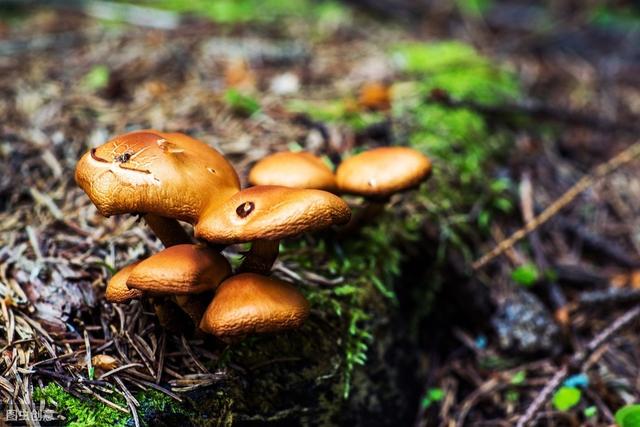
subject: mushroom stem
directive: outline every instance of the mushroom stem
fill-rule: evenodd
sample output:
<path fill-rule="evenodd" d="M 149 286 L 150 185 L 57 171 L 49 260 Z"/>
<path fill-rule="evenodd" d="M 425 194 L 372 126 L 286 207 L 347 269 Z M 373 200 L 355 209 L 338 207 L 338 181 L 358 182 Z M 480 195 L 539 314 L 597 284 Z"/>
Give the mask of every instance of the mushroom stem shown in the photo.
<path fill-rule="evenodd" d="M 177 220 L 153 214 L 145 214 L 144 217 L 145 221 L 149 227 L 161 241 L 165 247 L 175 246 L 173 245 L 192 243 L 192 240 Z"/>
<path fill-rule="evenodd" d="M 162 327 L 174 333 L 184 333 L 186 329 L 182 326 L 188 322 L 187 317 L 191 318 L 188 313 L 185 312 L 184 308 L 178 309 L 177 304 L 174 299 L 164 298 L 155 298 L 154 296 L 151 300 L 156 315 L 159 322 Z"/>
<path fill-rule="evenodd" d="M 389 198 L 368 198 L 365 202 L 362 208 L 355 212 L 348 223 L 339 229 L 341 235 L 347 235 L 359 230 L 364 226 L 376 219 L 384 210 L 385 205 L 389 200 Z"/>
<path fill-rule="evenodd" d="M 174 302 L 185 312 L 194 323 L 196 330 L 208 305 L 213 298 L 212 293 L 208 293 L 206 298 L 201 295 L 197 296 L 187 295 L 177 295 L 173 297 Z"/>
<path fill-rule="evenodd" d="M 188 234 L 176 219 L 169 218 L 153 214 L 145 214 L 144 219 L 148 226 L 161 241 L 166 248 L 181 244 L 190 244 L 192 241 Z M 179 297 L 173 295 L 172 300 L 189 316 L 197 327 L 205 307 L 200 311 L 195 308 L 202 304 L 196 298 L 189 296 Z M 172 314 L 166 303 L 156 303 L 154 306 L 156 314 L 160 320 L 162 325 L 165 327 L 170 318 L 175 320 L 175 313 Z"/>
<path fill-rule="evenodd" d="M 239 272 L 246 273 L 268 274 L 279 253 L 279 240 L 268 240 L 263 239 L 253 241 L 252 244 L 251 249 L 246 253 L 245 258 L 239 268 Z"/>

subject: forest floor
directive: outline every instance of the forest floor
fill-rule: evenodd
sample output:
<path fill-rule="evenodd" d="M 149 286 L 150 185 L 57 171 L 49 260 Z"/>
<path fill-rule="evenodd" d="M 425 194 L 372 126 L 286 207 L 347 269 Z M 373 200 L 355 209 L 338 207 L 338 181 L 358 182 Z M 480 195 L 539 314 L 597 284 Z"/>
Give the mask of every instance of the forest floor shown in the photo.
<path fill-rule="evenodd" d="M 554 9 L 505 1 L 480 8 L 480 2 L 433 3 L 427 13 L 404 1 L 352 1 L 352 6 L 322 2 L 242 2 L 237 7 L 208 7 L 205 2 L 164 2 L 167 9 L 130 9 L 111 3 L 89 2 L 83 9 L 15 7 L 0 11 L 0 167 L 0 392 L 8 410 L 31 411 L 56 406 L 52 416 L 63 415 L 81 425 L 150 424 L 145 407 L 163 408 L 185 399 L 186 394 L 244 376 L 279 360 L 252 360 L 252 367 L 238 363 L 229 346 L 163 332 L 142 304 L 113 305 L 103 302 L 105 280 L 119 267 L 162 248 L 135 217 L 101 218 L 72 178 L 76 161 L 86 150 L 130 129 L 153 128 L 189 133 L 219 149 L 236 167 L 245 185 L 248 168 L 267 153 L 305 148 L 336 164 L 348 153 L 379 145 L 413 145 L 434 159 L 434 177 L 418 191 L 393 200 L 391 211 L 358 238 L 371 247 L 318 261 L 317 240 L 296 241 L 284 251 L 275 273 L 304 285 L 319 318 L 347 334 L 330 349 L 340 352 L 341 399 L 349 399 L 351 378 L 367 368 L 367 357 L 379 336 L 369 336 L 379 312 L 399 317 L 412 344 L 411 384 L 396 384 L 407 403 L 398 418 L 420 426 L 611 425 L 619 408 L 640 401 L 640 162 L 640 42 L 640 12 L 631 5 L 612 8 L 556 2 Z M 369 291 L 381 294 L 375 301 L 343 282 L 350 274 L 364 278 Z M 113 373 L 92 364 L 92 355 L 115 356 L 121 369 Z M 519 229 L 522 234 L 495 253 L 490 252 Z M 363 246 L 339 242 L 341 250 Z M 524 227 L 542 213 L 544 221 Z M 137 398 L 139 390 L 158 392 Z M 393 250 L 385 240 L 402 242 Z M 335 320 L 321 311 L 335 309 Z M 230 410 L 217 407 L 211 417 Z M 237 259 L 238 247 L 227 252 Z"/>

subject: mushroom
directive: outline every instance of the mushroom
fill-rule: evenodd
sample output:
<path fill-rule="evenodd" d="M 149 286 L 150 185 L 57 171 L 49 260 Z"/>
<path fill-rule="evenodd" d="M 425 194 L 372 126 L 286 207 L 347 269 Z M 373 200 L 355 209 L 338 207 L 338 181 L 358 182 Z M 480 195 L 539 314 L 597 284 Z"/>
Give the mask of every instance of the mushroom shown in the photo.
<path fill-rule="evenodd" d="M 381 147 L 366 151 L 345 160 L 340 164 L 336 172 L 336 176 L 338 187 L 342 192 L 374 198 L 387 198 L 392 194 L 412 188 L 418 185 L 428 177 L 431 171 L 431 161 L 424 155 L 418 151 L 407 147 Z"/>
<path fill-rule="evenodd" d="M 373 217 L 378 213 L 393 194 L 414 188 L 428 178 L 431 172 L 431 160 L 418 151 L 407 147 L 381 147 L 366 151 L 344 160 L 337 169 L 336 176 L 338 187 L 341 192 L 365 197 L 367 204 L 352 220 L 345 229 L 352 229 L 364 221 Z"/>
<path fill-rule="evenodd" d="M 291 284 L 278 279 L 251 273 L 243 273 L 230 277 L 219 286 L 214 298 L 208 307 L 200 323 L 200 328 L 204 331 L 222 338 L 230 338 L 255 333 L 262 333 L 273 332 L 300 327 L 309 314 L 309 304 L 302 294 Z"/>
<path fill-rule="evenodd" d="M 91 359 L 91 363 L 93 367 L 100 371 L 105 372 L 114 369 L 118 366 L 118 361 L 113 357 L 109 355 L 105 354 L 97 354 Z"/>
<path fill-rule="evenodd" d="M 191 295 L 214 290 L 222 280 L 231 274 L 231 268 L 226 258 L 214 250 L 205 246 L 190 244 L 183 244 L 170 247 L 138 263 L 136 267 L 131 271 L 126 281 L 127 288 L 138 290 L 150 295 Z"/>
<path fill-rule="evenodd" d="M 351 215 L 348 205 L 340 198 L 326 191 L 311 189 L 298 189 L 279 186 L 255 186 L 239 192 L 222 204 L 212 206 L 195 226 L 195 236 L 214 243 L 227 245 L 252 241 L 252 246 L 239 270 L 245 272 L 267 273 L 278 255 L 279 240 L 306 232 L 322 229 L 332 225 L 347 223 Z"/>
<path fill-rule="evenodd" d="M 335 192 L 337 188 L 335 175 L 322 159 L 308 152 L 280 152 L 267 156 L 260 160 L 254 165 L 249 174 L 249 182 L 253 185 L 277 185 L 298 188 L 316 189 Z"/>
<path fill-rule="evenodd" d="M 144 295 L 143 291 L 135 289 L 129 289 L 127 286 L 127 280 L 133 270 L 140 262 L 136 262 L 125 267 L 118 271 L 109 281 L 105 293 L 105 297 L 107 301 L 115 303 L 122 303 L 130 301 L 130 300 L 139 298 Z"/>
<path fill-rule="evenodd" d="M 190 239 L 176 220 L 194 223 L 210 203 L 218 203 L 230 197 L 240 189 L 238 176 L 231 165 L 219 152 L 200 141 L 178 133 L 164 133 L 153 130 L 143 130 L 128 133 L 115 138 L 85 154 L 77 164 L 75 178 L 77 182 L 104 216 L 128 213 L 142 213 L 151 228 L 166 246 L 182 243 L 189 243 Z"/>
<path fill-rule="evenodd" d="M 139 291 L 151 296 L 172 296 L 177 305 L 193 320 L 194 326 L 198 324 L 208 301 L 193 296 L 208 291 L 212 291 L 227 277 L 231 274 L 231 267 L 224 256 L 212 249 L 201 245 L 181 244 L 166 249 L 138 263 L 136 267 L 131 271 L 126 281 L 126 285 L 129 289 Z"/>

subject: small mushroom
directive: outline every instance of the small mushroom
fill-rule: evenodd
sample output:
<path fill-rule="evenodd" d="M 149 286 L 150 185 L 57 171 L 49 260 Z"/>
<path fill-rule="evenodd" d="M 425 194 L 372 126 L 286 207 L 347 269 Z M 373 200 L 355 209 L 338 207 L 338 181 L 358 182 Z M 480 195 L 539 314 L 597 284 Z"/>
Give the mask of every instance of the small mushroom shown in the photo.
<path fill-rule="evenodd" d="M 278 279 L 251 273 L 244 273 L 233 276 L 222 283 L 219 287 L 213 300 L 208 307 L 200 324 L 201 329 L 222 338 L 230 338 L 255 333 L 264 333 L 281 331 L 300 327 L 309 314 L 309 304 L 302 294 L 291 284 Z"/>
<path fill-rule="evenodd" d="M 222 280 L 231 274 L 231 268 L 226 258 L 211 248 L 192 244 L 183 244 L 170 247 L 140 262 L 131 272 L 126 282 L 129 289 L 135 289 L 150 295 L 191 295 L 214 290 Z"/>
<path fill-rule="evenodd" d="M 431 172 L 431 160 L 418 151 L 407 147 L 381 147 L 369 150 L 344 160 L 339 166 L 336 172 L 336 178 L 339 190 L 344 193 L 351 194 L 364 197 L 367 201 L 364 208 L 358 212 L 344 229 L 343 233 L 355 229 L 360 225 L 374 217 L 383 209 L 384 205 L 393 194 L 414 188 L 428 178 Z"/>
<path fill-rule="evenodd" d="M 297 188 L 317 189 L 326 191 L 335 192 L 337 188 L 335 176 L 333 172 L 322 159 L 308 152 L 279 152 L 263 158 L 254 165 L 249 174 L 249 182 L 253 185 L 276 185 Z"/>
<path fill-rule="evenodd" d="M 118 364 L 118 360 L 109 355 L 103 354 L 99 354 L 94 356 L 91 360 L 93 367 L 100 371 L 105 372 L 117 368 Z"/>
<path fill-rule="evenodd" d="M 127 280 L 133 270 L 140 262 L 136 262 L 125 267 L 118 271 L 109 281 L 105 293 L 106 300 L 113 303 L 122 303 L 142 297 L 145 293 L 143 291 L 135 289 L 129 289 L 127 286 Z"/>
<path fill-rule="evenodd" d="M 196 237 L 218 244 L 230 244 L 252 242 L 252 247 L 241 266 L 239 271 L 265 273 L 269 271 L 278 254 L 278 240 L 325 228 L 335 224 L 346 224 L 351 215 L 348 205 L 340 198 L 325 191 L 310 189 L 298 189 L 279 186 L 256 186 L 241 191 L 222 204 L 213 206 L 194 227 Z"/>
<path fill-rule="evenodd" d="M 431 161 L 424 155 L 418 151 L 407 147 L 381 147 L 369 150 L 344 160 L 339 166 L 336 172 L 337 183 L 340 191 L 351 194 L 376 198 L 386 198 L 395 193 L 413 188 L 425 180 L 431 174 Z"/>
<path fill-rule="evenodd" d="M 214 250 L 204 246 L 189 244 L 183 244 L 170 247 L 138 263 L 128 276 L 126 283 L 129 289 L 140 291 L 149 296 L 172 296 L 176 304 L 191 318 L 195 326 L 199 323 L 208 300 L 196 297 L 194 295 L 214 290 L 219 284 L 223 280 L 231 274 L 231 268 L 226 258 Z M 166 307 L 157 301 L 156 307 Z"/>

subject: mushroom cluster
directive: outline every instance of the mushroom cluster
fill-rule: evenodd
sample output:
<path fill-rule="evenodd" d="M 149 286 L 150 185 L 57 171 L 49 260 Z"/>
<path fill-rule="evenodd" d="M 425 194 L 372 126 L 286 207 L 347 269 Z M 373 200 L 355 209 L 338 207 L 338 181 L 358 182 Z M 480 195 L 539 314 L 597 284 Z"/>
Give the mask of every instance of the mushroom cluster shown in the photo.
<path fill-rule="evenodd" d="M 257 162 L 249 173 L 249 182 L 254 185 L 282 185 L 304 189 L 319 189 L 339 194 L 347 194 L 363 197 L 366 201 L 364 206 L 346 227 L 354 228 L 380 211 L 393 195 L 416 187 L 429 177 L 431 172 L 431 160 L 418 151 L 407 147 L 379 147 L 362 152 L 346 159 L 339 164 L 335 173 L 321 159 L 308 152 L 283 152 L 270 155 Z"/>
<path fill-rule="evenodd" d="M 267 276 L 278 254 L 279 240 L 303 233 L 347 223 L 352 215 L 349 206 L 339 197 L 323 190 L 285 187 L 280 185 L 258 185 L 241 191 L 238 176 L 231 165 L 219 152 L 202 142 L 179 133 L 165 133 L 152 130 L 141 130 L 121 135 L 85 154 L 77 164 L 75 178 L 102 215 L 140 214 L 165 246 L 164 250 L 146 259 L 124 267 L 107 283 L 106 298 L 112 302 L 123 302 L 142 297 L 152 298 L 161 323 L 167 325 L 172 312 L 166 309 L 166 299 L 171 299 L 204 331 L 223 338 L 262 332 L 270 332 L 299 327 L 308 315 L 309 306 L 303 295 L 291 284 Z M 228 244 L 250 243 L 251 247 L 235 274 L 220 251 Z M 195 243 L 178 221 L 191 223 L 199 243 Z"/>
<path fill-rule="evenodd" d="M 167 248 L 146 259 L 128 265 L 115 274 L 107 284 L 106 300 L 120 303 L 144 297 L 152 301 L 161 324 L 175 326 L 173 307 L 177 305 L 203 331 L 224 338 L 264 332 L 272 332 L 299 327 L 309 314 L 309 304 L 298 290 L 290 284 L 268 275 L 278 255 L 280 240 L 337 225 L 349 227 L 370 216 L 388 201 L 391 195 L 417 186 L 429 176 L 432 167 L 429 159 L 417 151 L 403 147 L 386 147 L 369 150 L 344 160 L 335 173 L 319 158 L 307 152 L 286 152 L 269 155 L 255 164 L 248 177 L 252 187 L 241 189 L 237 174 L 225 157 L 206 144 L 183 134 L 143 130 L 121 135 L 86 153 L 78 162 L 75 178 L 102 215 L 139 214 Z M 221 250 L 238 242 L 251 244 L 241 264 L 234 272 Z M 364 197 L 367 203 L 353 219 L 349 205 L 341 198 L 341 193 Z M 178 221 L 192 224 L 197 244 Z"/>

